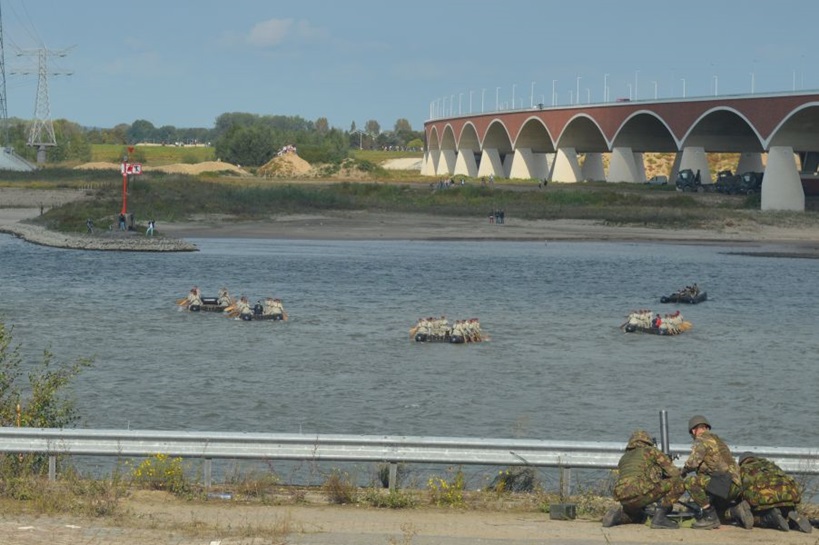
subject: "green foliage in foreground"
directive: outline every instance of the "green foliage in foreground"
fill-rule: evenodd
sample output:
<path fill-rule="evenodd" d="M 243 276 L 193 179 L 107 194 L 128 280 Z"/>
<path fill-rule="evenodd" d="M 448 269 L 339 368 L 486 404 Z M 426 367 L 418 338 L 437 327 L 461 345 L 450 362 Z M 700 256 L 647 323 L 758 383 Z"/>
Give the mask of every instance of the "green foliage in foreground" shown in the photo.
<path fill-rule="evenodd" d="M 602 221 L 616 225 L 636 225 L 673 228 L 698 228 L 715 222 L 748 221 L 765 221 L 752 200 L 708 200 L 672 191 L 665 192 L 649 191 L 626 184 L 573 184 L 541 191 L 527 187 L 486 187 L 473 183 L 441 190 L 429 183 L 283 183 L 258 180 L 214 179 L 174 174 L 151 173 L 133 180 L 129 186 L 128 207 L 139 225 L 152 218 L 160 222 L 184 221 L 201 214 L 217 215 L 228 220 L 264 220 L 277 215 L 355 210 L 403 213 L 417 213 L 455 217 L 486 217 L 492 210 L 503 209 L 507 218 L 536 219 L 577 219 Z M 86 219 L 90 217 L 99 228 L 114 223 L 121 206 L 121 184 L 118 180 L 92 184 L 88 192 L 93 198 L 75 202 L 50 210 L 35 220 L 54 231 L 84 232 Z M 814 217 L 803 215 L 804 220 L 815 221 Z"/>
<path fill-rule="evenodd" d="M 82 370 L 93 363 L 89 358 L 66 363 L 56 362 L 51 351 L 45 350 L 41 362 L 33 367 L 25 365 L 18 346 L 13 344 L 12 332 L 0 321 L 0 425 L 8 427 L 66 428 L 74 425 L 80 420 L 73 400 L 65 392 Z M 39 475 L 47 471 L 47 459 L 45 455 L 29 455 L 23 456 L 5 455 L 0 460 L 0 475 L 12 473 L 16 475 Z"/>

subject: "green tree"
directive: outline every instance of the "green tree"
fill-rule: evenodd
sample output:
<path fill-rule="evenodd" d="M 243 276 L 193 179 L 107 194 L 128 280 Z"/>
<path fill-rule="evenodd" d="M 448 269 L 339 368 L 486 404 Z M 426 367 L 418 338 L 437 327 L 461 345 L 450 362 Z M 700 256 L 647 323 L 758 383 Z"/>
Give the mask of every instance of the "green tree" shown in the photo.
<path fill-rule="evenodd" d="M 48 349 L 44 351 L 42 362 L 37 365 L 24 377 L 22 360 L 18 346 L 13 344 L 12 332 L 0 321 L 0 426 L 16 426 L 18 422 L 17 406 L 20 407 L 19 426 L 30 427 L 64 428 L 75 425 L 80 419 L 73 400 L 67 395 L 66 390 L 82 370 L 92 365 L 92 359 L 82 359 L 69 363 L 56 362 L 52 353 Z"/>
<path fill-rule="evenodd" d="M 216 155 L 226 161 L 235 164 L 251 166 L 262 166 L 274 156 L 276 151 L 282 147 L 282 142 L 276 138 L 272 129 L 260 124 L 248 126 L 235 126 L 217 139 L 214 145 Z"/>
<path fill-rule="evenodd" d="M 378 136 L 381 132 L 380 124 L 375 120 L 368 120 L 365 124 L 365 132 L 373 137 Z"/>
<path fill-rule="evenodd" d="M 47 157 L 49 163 L 69 161 L 75 161 L 86 162 L 91 159 L 91 146 L 86 132 L 82 127 L 75 123 L 62 119 L 53 122 L 57 144 L 56 147 L 49 149 Z"/>
<path fill-rule="evenodd" d="M 328 119 L 325 117 L 321 117 L 316 120 L 315 125 L 316 132 L 323 135 L 328 133 L 330 128 Z"/>
<path fill-rule="evenodd" d="M 407 133 L 412 132 L 412 127 L 409 121 L 405 118 L 400 118 L 395 122 L 394 129 L 395 133 L 403 133 L 401 132 Z"/>
<path fill-rule="evenodd" d="M 156 129 L 154 125 L 149 121 L 145 120 L 136 120 L 131 125 L 126 134 L 127 144 L 134 144 L 151 141 L 154 138 Z"/>

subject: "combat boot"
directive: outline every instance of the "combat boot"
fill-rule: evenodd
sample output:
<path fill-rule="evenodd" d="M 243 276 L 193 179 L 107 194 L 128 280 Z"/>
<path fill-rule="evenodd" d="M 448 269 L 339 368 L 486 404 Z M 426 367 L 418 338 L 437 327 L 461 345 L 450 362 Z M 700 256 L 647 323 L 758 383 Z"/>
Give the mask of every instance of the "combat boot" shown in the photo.
<path fill-rule="evenodd" d="M 772 508 L 762 513 L 760 517 L 762 524 L 769 528 L 776 529 L 787 532 L 789 529 L 789 525 L 787 520 L 782 515 L 779 508 Z"/>
<path fill-rule="evenodd" d="M 752 529 L 754 522 L 750 506 L 745 500 L 730 508 L 731 519 L 740 524 L 744 529 Z"/>
<path fill-rule="evenodd" d="M 799 531 L 805 533 L 812 533 L 812 526 L 808 518 L 800 514 L 795 510 L 791 510 L 788 514 L 788 520 L 792 523 L 790 527 L 794 527 Z"/>
<path fill-rule="evenodd" d="M 697 529 L 715 529 L 720 527 L 720 520 L 714 507 L 710 505 L 707 509 L 703 509 L 703 514 L 701 519 L 697 520 L 692 524 L 692 528 Z"/>
<path fill-rule="evenodd" d="M 680 527 L 677 522 L 669 519 L 667 515 L 671 512 L 672 508 L 660 506 L 656 509 L 650 524 L 650 529 L 676 529 Z"/>
<path fill-rule="evenodd" d="M 625 523 L 625 514 L 621 505 L 610 509 L 605 514 L 602 519 L 602 526 L 607 528 Z"/>

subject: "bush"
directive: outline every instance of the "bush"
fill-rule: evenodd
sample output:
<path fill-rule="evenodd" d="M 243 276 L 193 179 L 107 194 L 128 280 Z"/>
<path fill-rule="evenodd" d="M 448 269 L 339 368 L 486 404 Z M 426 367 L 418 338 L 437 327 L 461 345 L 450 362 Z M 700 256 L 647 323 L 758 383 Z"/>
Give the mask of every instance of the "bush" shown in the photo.
<path fill-rule="evenodd" d="M 431 477 L 428 482 L 428 488 L 431 503 L 437 506 L 463 507 L 465 504 L 464 500 L 465 478 L 463 471 L 459 468 L 450 481 L 436 476 Z"/>
<path fill-rule="evenodd" d="M 336 504 L 351 504 L 357 502 L 357 489 L 351 477 L 348 473 L 337 470 L 333 470 L 322 486 L 329 502 Z"/>
<path fill-rule="evenodd" d="M 7 426 L 49 428 L 63 428 L 75 425 L 80 420 L 73 399 L 66 397 L 65 390 L 82 370 L 92 364 L 91 359 L 80 359 L 74 362 L 64 363 L 57 362 L 50 350 L 44 350 L 42 361 L 31 371 L 24 377 L 19 347 L 13 344 L 12 332 L 0 321 L 0 425 Z M 43 454 L 33 454 L 19 457 L 8 454 L 2 464 L 13 466 L 16 475 L 44 475 L 48 470 L 47 456 Z"/>
<path fill-rule="evenodd" d="M 171 458 L 165 454 L 158 453 L 152 457 L 145 459 L 131 471 L 132 482 L 135 486 L 146 489 L 167 491 L 177 495 L 182 495 L 190 493 L 192 488 L 184 473 L 182 457 Z"/>

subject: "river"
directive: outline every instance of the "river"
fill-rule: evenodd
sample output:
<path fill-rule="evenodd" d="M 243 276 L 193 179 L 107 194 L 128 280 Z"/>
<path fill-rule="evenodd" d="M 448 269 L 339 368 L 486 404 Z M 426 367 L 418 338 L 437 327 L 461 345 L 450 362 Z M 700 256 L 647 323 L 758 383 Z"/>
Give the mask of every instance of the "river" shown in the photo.
<path fill-rule="evenodd" d="M 658 432 L 660 409 L 668 409 L 672 443 L 687 442 L 686 422 L 692 414 L 705 413 L 718 433 L 731 444 L 816 447 L 819 441 L 816 393 L 819 382 L 817 319 L 819 312 L 811 286 L 819 274 L 817 259 L 742 257 L 721 246 L 572 242 L 371 242 L 238 239 L 192 239 L 201 252 L 171 254 L 71 251 L 32 245 L 9 236 L 0 236 L 1 318 L 11 328 L 29 366 L 48 348 L 62 361 L 93 355 L 96 363 L 77 378 L 72 392 L 82 417 L 81 427 L 218 431 L 336 433 L 623 441 L 636 426 Z M 253 301 L 268 296 L 281 297 L 290 316 L 288 323 L 245 322 L 211 314 L 179 311 L 174 302 L 196 284 L 209 296 L 223 285 Z M 407 333 L 419 317 L 443 315 L 451 319 L 477 317 L 492 341 L 467 345 L 413 343 Z M 674 338 L 624 333 L 618 328 L 630 309 L 649 308 L 662 313 L 680 309 L 694 329 Z M 658 298 L 694 281 L 710 294 L 707 303 L 690 306 L 661 305 Z"/>

